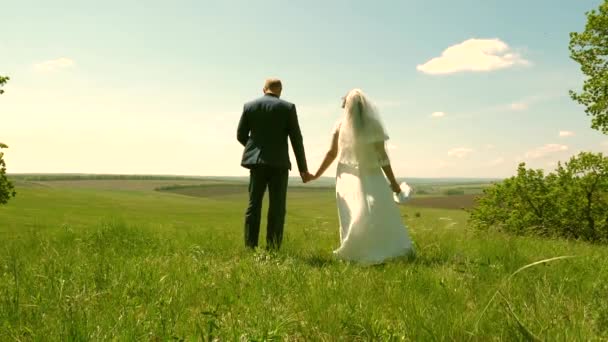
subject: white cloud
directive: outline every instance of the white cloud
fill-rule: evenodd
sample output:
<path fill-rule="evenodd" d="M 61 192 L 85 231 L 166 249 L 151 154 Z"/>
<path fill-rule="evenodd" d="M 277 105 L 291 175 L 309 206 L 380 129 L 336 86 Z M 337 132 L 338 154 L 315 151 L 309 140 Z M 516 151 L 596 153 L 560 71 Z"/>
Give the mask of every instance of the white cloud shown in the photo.
<path fill-rule="evenodd" d="M 601 143 L 602 145 L 603 146 L 608 147 L 608 141 L 605 141 Z"/>
<path fill-rule="evenodd" d="M 48 72 L 71 67 L 75 64 L 73 60 L 65 57 L 60 58 L 56 59 L 34 64 L 34 69 L 38 71 L 44 72 Z"/>
<path fill-rule="evenodd" d="M 457 148 L 454 148 L 448 151 L 448 156 L 453 157 L 459 158 L 463 158 L 469 155 L 473 150 L 469 148 L 461 147 Z"/>
<path fill-rule="evenodd" d="M 444 112 L 433 112 L 431 115 L 431 117 L 436 118 L 441 118 L 445 116 L 447 114 Z"/>
<path fill-rule="evenodd" d="M 449 47 L 443 51 L 440 57 L 435 57 L 423 64 L 417 66 L 417 70 L 427 74 L 438 75 L 469 71 L 474 72 L 484 72 L 506 68 L 518 65 L 529 65 L 530 62 L 522 58 L 519 54 L 515 52 L 504 42 L 496 38 L 494 39 L 469 39 L 463 42 Z"/>
<path fill-rule="evenodd" d="M 525 153 L 525 158 L 530 159 L 538 159 L 544 157 L 548 155 L 553 154 L 560 152 L 566 151 L 569 149 L 568 146 L 559 144 L 546 144 L 546 145 L 533 149 Z"/>
<path fill-rule="evenodd" d="M 575 135 L 575 133 L 571 131 L 560 131 L 559 134 L 560 137 L 571 137 Z"/>
<path fill-rule="evenodd" d="M 529 104 L 524 102 L 516 102 L 509 105 L 509 108 L 514 111 L 523 111 L 528 109 L 529 108 Z"/>
<path fill-rule="evenodd" d="M 484 149 L 491 150 L 495 148 L 495 145 L 491 144 L 486 144 L 484 147 L 486 148 Z"/>

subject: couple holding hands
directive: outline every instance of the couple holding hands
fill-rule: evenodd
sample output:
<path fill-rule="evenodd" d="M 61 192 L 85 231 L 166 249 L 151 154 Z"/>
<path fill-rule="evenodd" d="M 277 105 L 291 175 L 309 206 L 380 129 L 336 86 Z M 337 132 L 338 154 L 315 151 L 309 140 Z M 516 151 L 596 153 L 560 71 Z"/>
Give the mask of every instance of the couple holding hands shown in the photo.
<path fill-rule="evenodd" d="M 366 264 L 376 264 L 395 257 L 412 254 L 414 250 L 411 240 L 394 199 L 405 197 L 394 175 L 385 146 L 389 137 L 376 109 L 365 94 L 359 89 L 354 89 L 342 98 L 343 115 L 333 128 L 331 145 L 315 175 L 308 171 L 302 136 L 298 121 L 295 105 L 281 99 L 282 83 L 277 79 L 268 79 L 264 85 L 262 97 L 245 104 L 237 131 L 237 139 L 244 147 L 241 165 L 250 170 L 249 202 L 245 216 L 245 243 L 247 247 L 257 248 L 261 217 L 262 201 L 267 188 L 269 195 L 269 204 L 266 241 L 268 249 L 279 249 L 281 244 L 285 219 L 288 177 L 291 166 L 288 149 L 288 138 L 291 143 L 303 182 L 307 183 L 321 177 L 330 165 L 337 159 L 338 164 L 336 176 L 336 195 L 340 226 L 340 247 L 333 252 L 337 258 Z"/>

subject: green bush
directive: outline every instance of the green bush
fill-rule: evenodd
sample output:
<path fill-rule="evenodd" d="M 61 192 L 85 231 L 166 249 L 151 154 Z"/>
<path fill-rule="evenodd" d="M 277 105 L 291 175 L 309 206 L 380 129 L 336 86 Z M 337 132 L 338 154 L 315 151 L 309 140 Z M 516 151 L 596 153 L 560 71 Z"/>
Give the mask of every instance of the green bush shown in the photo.
<path fill-rule="evenodd" d="M 470 221 L 473 226 L 481 230 L 496 229 L 521 235 L 534 235 L 569 238 L 597 242 L 608 242 L 608 157 L 598 154 L 583 152 L 564 164 L 560 163 L 555 171 L 547 175 L 541 170 L 526 169 L 525 163 L 520 164 L 516 175 L 484 190 L 483 196 L 478 197 L 476 205 L 471 211 Z"/>
<path fill-rule="evenodd" d="M 6 167 L 5 162 L 3 158 L 4 157 L 4 153 L 0 151 L 0 204 L 6 204 L 10 198 L 15 196 L 16 194 L 14 189 L 14 185 L 9 181 L 6 175 Z M 0 150 L 8 147 L 8 146 L 0 142 Z"/>
<path fill-rule="evenodd" d="M 1 149 L 8 148 L 8 146 L 0 142 L 0 199 L 0 204 L 6 204 L 10 198 L 16 195 L 13 184 L 7 179 L 6 172 L 6 166 L 5 162 L 3 158 L 4 154 Z M 4 90 L 1 89 L 4 84 L 10 79 L 4 76 L 0 76 L 0 95 L 4 93 Z"/>

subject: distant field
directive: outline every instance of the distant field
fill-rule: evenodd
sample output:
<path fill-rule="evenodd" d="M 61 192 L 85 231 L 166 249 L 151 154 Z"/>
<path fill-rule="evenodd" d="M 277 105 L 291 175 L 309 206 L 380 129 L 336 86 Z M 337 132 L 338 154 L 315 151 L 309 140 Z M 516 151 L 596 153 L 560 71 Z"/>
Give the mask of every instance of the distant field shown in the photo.
<path fill-rule="evenodd" d="M 96 180 L 113 180 L 130 181 L 134 180 L 143 181 L 159 180 L 164 181 L 172 181 L 176 180 L 180 181 L 187 180 L 208 180 L 231 181 L 245 181 L 247 177 L 216 177 L 198 176 L 176 175 L 150 175 L 108 174 L 82 174 L 74 173 L 48 174 L 44 173 L 38 174 L 33 173 L 29 174 L 24 173 L 22 174 L 10 174 L 9 177 L 16 180 L 25 181 L 73 181 Z"/>
<path fill-rule="evenodd" d="M 581 341 L 608 340 L 608 249 L 580 242 L 509 236 L 496 232 L 479 233 L 468 229 L 466 211 L 405 206 L 400 209 L 418 252 L 414 259 L 400 258 L 372 268 L 334 260 L 332 252 L 339 244 L 338 222 L 333 189 L 293 188 L 289 193 L 284 246 L 279 253 L 264 252 L 264 228 L 261 235 L 261 249 L 253 252 L 243 248 L 243 216 L 247 194 L 225 189 L 244 189 L 244 185 L 204 184 L 209 196 L 190 196 L 153 190 L 158 186 L 170 186 L 175 180 L 151 180 L 147 183 L 120 182 L 66 183 L 20 181 L 17 186 L 18 196 L 6 206 L 0 206 L 0 341 L 44 340 L 249 341 L 285 340 L 290 341 L 445 341 L 487 341 L 512 340 Z M 577 258 L 542 263 L 512 275 L 522 267 L 549 258 L 569 255 Z"/>
<path fill-rule="evenodd" d="M 231 195 L 239 195 L 243 198 L 247 193 L 247 189 L 246 185 L 238 184 L 205 184 L 192 186 L 188 185 L 171 186 L 160 188 L 157 190 L 189 196 L 211 198 L 216 198 Z M 474 204 L 475 194 L 465 194 L 467 195 L 437 196 L 427 195 L 422 197 L 414 196 L 412 200 L 406 206 L 445 209 L 467 209 L 472 208 Z M 288 190 L 291 195 L 301 193 L 322 193 L 328 196 L 332 196 L 335 192 L 334 188 L 317 188 L 300 186 L 298 187 L 292 187 Z"/>
<path fill-rule="evenodd" d="M 156 188 L 156 190 L 190 196 L 199 197 L 215 198 L 230 195 L 246 195 L 248 192 L 248 186 L 245 184 L 200 184 L 195 186 L 183 185 L 169 186 Z M 288 189 L 290 193 L 332 193 L 334 192 L 333 188 L 323 187 L 292 186 Z"/>
<path fill-rule="evenodd" d="M 126 175 L 42 175 L 21 175 L 13 178 L 20 187 L 41 187 L 136 191 L 160 191 L 195 197 L 217 198 L 221 199 L 227 196 L 244 197 L 247 193 L 247 178 L 239 177 L 204 177 L 182 176 L 148 176 Z M 474 198 L 482 192 L 490 183 L 478 183 L 484 180 L 451 179 L 415 179 L 407 180 L 416 190 L 412 200 L 406 206 L 448 209 L 470 209 L 474 204 Z M 310 192 L 317 193 L 323 193 L 327 196 L 333 196 L 334 191 L 334 180 L 328 176 L 314 183 L 304 185 L 298 178 L 290 179 L 290 196 L 296 196 Z M 450 190 L 462 191 L 462 194 L 450 195 L 445 194 Z"/>
<path fill-rule="evenodd" d="M 160 184 L 196 184 L 214 182 L 235 184 L 244 184 L 248 183 L 248 177 L 239 176 L 233 177 L 191 176 L 167 175 L 120 175 L 98 174 L 10 174 L 11 179 L 22 182 L 53 182 L 61 185 L 78 186 L 78 184 L 83 184 L 88 187 L 97 184 L 127 184 L 125 182 L 135 183 L 139 181 L 143 181 L 147 182 L 156 181 Z M 435 193 L 439 193 L 448 189 L 462 189 L 468 192 L 474 191 L 478 192 L 485 187 L 499 179 L 454 178 L 421 178 L 409 177 L 398 181 L 407 181 L 410 185 L 414 186 L 424 192 Z M 335 177 L 323 177 L 305 186 L 309 187 L 333 187 L 335 184 Z M 290 185 L 302 185 L 301 180 L 297 177 L 290 177 L 289 182 Z"/>
<path fill-rule="evenodd" d="M 142 191 L 152 191 L 160 187 L 181 186 L 196 186 L 201 185 L 224 184 L 229 186 L 231 183 L 215 180 L 55 180 L 51 181 L 16 181 L 24 186 L 41 186 L 57 188 L 67 188 L 94 189 L 117 190 Z"/>
<path fill-rule="evenodd" d="M 475 203 L 475 198 L 479 195 L 473 194 L 468 194 L 464 195 L 441 196 L 435 197 L 425 197 L 413 198 L 408 204 L 409 206 L 418 207 L 434 208 L 451 209 L 469 209 L 473 207 Z"/>

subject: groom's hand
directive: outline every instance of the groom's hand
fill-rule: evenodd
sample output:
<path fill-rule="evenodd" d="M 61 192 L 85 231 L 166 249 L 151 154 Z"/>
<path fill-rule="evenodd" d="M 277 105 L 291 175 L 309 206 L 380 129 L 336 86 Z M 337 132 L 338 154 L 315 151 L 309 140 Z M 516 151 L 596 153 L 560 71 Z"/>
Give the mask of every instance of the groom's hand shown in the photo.
<path fill-rule="evenodd" d="M 300 173 L 303 183 L 307 183 L 313 180 L 314 176 L 307 171 L 308 172 L 304 172 Z"/>

